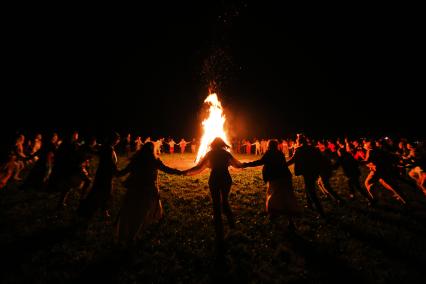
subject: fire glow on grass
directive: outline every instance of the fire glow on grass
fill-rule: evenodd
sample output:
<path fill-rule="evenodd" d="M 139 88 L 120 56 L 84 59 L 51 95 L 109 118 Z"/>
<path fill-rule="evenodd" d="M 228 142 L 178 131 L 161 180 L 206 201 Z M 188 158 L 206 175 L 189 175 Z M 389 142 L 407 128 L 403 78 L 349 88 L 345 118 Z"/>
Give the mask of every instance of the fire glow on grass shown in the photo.
<path fill-rule="evenodd" d="M 203 135 L 200 142 L 200 146 L 197 155 L 196 162 L 199 162 L 206 154 L 208 152 L 210 143 L 217 137 L 222 138 L 229 146 L 230 144 L 228 138 L 224 129 L 225 118 L 222 106 L 215 93 L 211 93 L 205 100 L 204 103 L 210 104 L 209 111 L 209 117 L 202 122 L 203 128 Z"/>

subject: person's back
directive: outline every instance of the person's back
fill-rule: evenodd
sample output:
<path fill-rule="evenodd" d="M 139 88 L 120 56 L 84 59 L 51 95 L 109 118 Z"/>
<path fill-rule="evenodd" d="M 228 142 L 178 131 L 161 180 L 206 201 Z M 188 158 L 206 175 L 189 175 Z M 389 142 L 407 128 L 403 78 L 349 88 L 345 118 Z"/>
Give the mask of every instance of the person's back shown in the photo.
<path fill-rule="evenodd" d="M 338 163 L 341 165 L 345 175 L 350 176 L 359 176 L 360 174 L 359 165 L 355 158 L 349 153 L 346 150 L 342 149 L 337 150 L 339 154 Z"/>
<path fill-rule="evenodd" d="M 295 175 L 306 175 L 315 176 L 319 175 L 319 169 L 320 155 L 319 151 L 315 148 L 311 146 L 305 144 L 299 147 L 298 147 L 294 155 L 295 171 Z"/>
<path fill-rule="evenodd" d="M 231 154 L 223 149 L 214 149 L 207 153 L 206 157 L 208 160 L 208 167 L 212 170 L 209 179 L 209 184 L 219 185 L 230 184 L 232 183 L 232 179 L 229 172 L 228 167 L 230 166 Z"/>
<path fill-rule="evenodd" d="M 265 182 L 271 180 L 281 177 L 287 177 L 291 178 L 291 173 L 288 167 L 284 154 L 280 151 L 267 151 L 262 158 L 264 161 L 264 166 L 262 170 L 263 177 Z"/>
<path fill-rule="evenodd" d="M 114 173 L 115 168 L 116 170 L 117 158 L 114 149 L 109 145 L 103 145 L 100 151 L 99 152 L 99 163 L 98 168 L 96 172 L 96 177 L 98 178 L 99 176 L 106 177 L 111 177 Z"/>
<path fill-rule="evenodd" d="M 158 174 L 158 160 L 153 158 L 141 157 L 143 159 L 136 159 L 130 162 L 129 167 L 129 175 L 125 183 L 128 188 L 130 188 L 136 185 L 147 184 L 155 184 Z"/>
<path fill-rule="evenodd" d="M 223 149 L 215 149 L 210 151 L 207 155 L 208 155 L 209 163 L 209 168 L 213 169 L 211 170 L 220 172 L 227 171 L 230 164 L 230 160 L 231 156 L 230 153 Z"/>

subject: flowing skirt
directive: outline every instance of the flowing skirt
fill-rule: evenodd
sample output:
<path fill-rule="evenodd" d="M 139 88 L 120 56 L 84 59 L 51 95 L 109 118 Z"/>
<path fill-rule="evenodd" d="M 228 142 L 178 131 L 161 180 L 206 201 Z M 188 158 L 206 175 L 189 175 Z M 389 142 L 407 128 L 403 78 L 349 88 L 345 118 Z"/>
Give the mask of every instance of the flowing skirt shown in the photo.
<path fill-rule="evenodd" d="M 279 213 L 284 214 L 290 216 L 296 216 L 302 214 L 302 209 L 298 202 L 294 193 L 291 179 L 285 178 L 282 178 L 267 182 L 266 207 L 267 213 Z"/>
<path fill-rule="evenodd" d="M 154 185 L 146 185 L 137 188 L 133 187 L 128 188 L 128 191 L 125 197 L 116 226 L 117 242 L 127 242 L 136 240 L 140 238 L 145 228 L 149 225 L 156 222 L 161 219 L 163 215 L 163 211 L 160 199 L 159 198 L 159 192 L 157 187 Z"/>

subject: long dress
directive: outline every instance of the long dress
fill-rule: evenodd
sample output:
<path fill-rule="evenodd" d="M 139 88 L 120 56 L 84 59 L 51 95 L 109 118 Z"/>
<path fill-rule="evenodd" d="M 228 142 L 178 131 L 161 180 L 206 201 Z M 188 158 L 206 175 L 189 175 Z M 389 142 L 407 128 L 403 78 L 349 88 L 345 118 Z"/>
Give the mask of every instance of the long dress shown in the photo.
<path fill-rule="evenodd" d="M 99 209 L 106 210 L 112 193 L 112 180 L 117 171 L 117 157 L 115 152 L 114 147 L 106 145 L 107 146 L 103 147 L 99 153 L 99 164 L 96 173 L 92 188 L 87 197 L 81 203 L 78 211 L 80 215 L 87 218 L 91 218 L 94 213 Z"/>
<path fill-rule="evenodd" d="M 263 178 L 267 185 L 266 200 L 266 211 L 271 214 L 280 213 L 290 216 L 294 216 L 301 213 L 301 208 L 295 196 L 292 183 L 292 176 L 290 170 L 289 170 L 284 156 L 281 151 L 268 151 L 259 160 L 247 163 L 244 165 L 250 167 L 264 165 L 262 170 Z"/>
<path fill-rule="evenodd" d="M 163 211 L 159 195 L 158 180 L 158 170 L 173 174 L 178 174 L 181 172 L 164 165 L 160 159 L 154 159 L 143 163 L 130 163 L 122 173 L 130 173 L 125 182 L 125 186 L 127 190 L 118 219 L 116 227 L 117 238 L 119 242 L 126 242 L 136 240 L 140 238 L 142 233 L 147 226 L 161 219 L 163 215 Z"/>

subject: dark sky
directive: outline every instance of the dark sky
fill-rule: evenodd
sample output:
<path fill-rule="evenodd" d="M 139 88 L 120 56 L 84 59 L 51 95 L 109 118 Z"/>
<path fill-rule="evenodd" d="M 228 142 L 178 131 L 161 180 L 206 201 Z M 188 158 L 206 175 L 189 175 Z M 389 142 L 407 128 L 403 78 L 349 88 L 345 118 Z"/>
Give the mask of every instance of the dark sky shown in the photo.
<path fill-rule="evenodd" d="M 67 129 L 136 131 L 142 135 L 184 136 L 189 137 L 197 134 L 203 100 L 207 95 L 208 83 L 214 78 L 219 87 L 219 95 L 227 112 L 233 134 L 241 136 L 280 136 L 301 131 L 318 135 L 371 134 L 397 134 L 423 136 L 423 106 L 419 101 L 424 93 L 424 88 L 418 89 L 423 67 L 422 42 L 425 33 L 420 31 L 420 18 L 415 16 L 415 7 L 364 6 L 305 6 L 295 7 L 264 3 L 216 1 L 212 5 L 174 2 L 180 3 L 149 5 L 119 11 L 113 7 L 106 10 L 81 7 L 57 7 L 56 11 L 42 9 L 12 10 L 4 28 L 2 60 L 4 69 L 1 120 L 11 129 L 63 130 Z"/>

